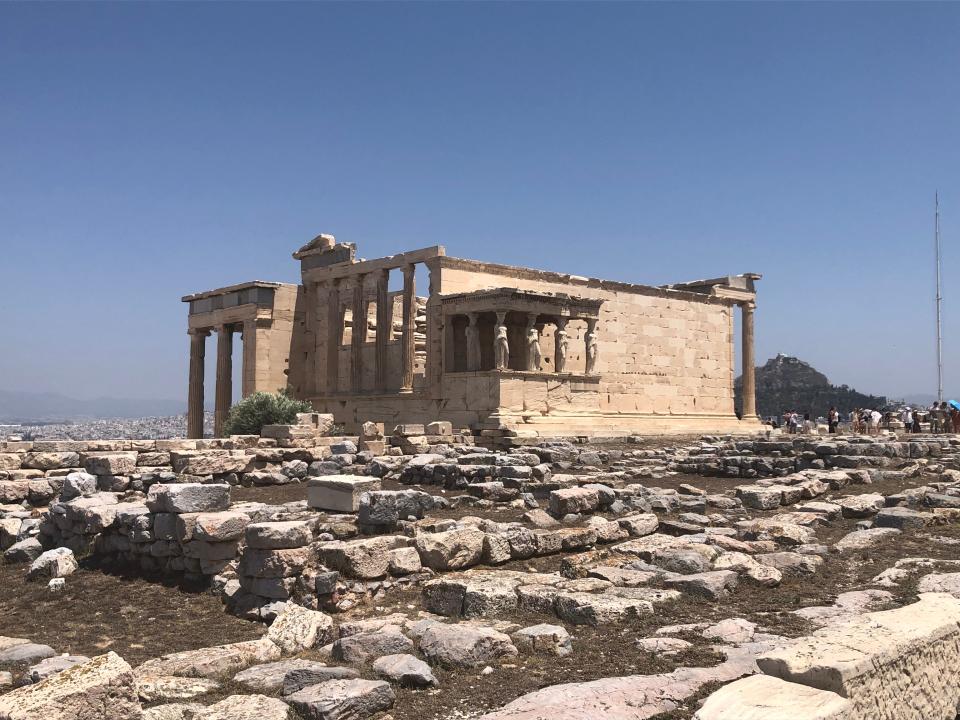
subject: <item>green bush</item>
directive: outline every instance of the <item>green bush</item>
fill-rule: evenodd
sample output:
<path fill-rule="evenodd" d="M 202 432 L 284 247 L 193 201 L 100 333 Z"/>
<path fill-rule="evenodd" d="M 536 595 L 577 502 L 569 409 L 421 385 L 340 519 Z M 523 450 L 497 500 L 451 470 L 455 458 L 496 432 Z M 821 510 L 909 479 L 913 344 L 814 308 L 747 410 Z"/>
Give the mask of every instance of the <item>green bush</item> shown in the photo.
<path fill-rule="evenodd" d="M 259 435 L 264 425 L 279 424 L 295 424 L 297 413 L 313 412 L 309 402 L 292 398 L 285 390 L 277 393 L 257 392 L 241 400 L 230 409 L 224 428 L 224 435 L 247 434 Z"/>

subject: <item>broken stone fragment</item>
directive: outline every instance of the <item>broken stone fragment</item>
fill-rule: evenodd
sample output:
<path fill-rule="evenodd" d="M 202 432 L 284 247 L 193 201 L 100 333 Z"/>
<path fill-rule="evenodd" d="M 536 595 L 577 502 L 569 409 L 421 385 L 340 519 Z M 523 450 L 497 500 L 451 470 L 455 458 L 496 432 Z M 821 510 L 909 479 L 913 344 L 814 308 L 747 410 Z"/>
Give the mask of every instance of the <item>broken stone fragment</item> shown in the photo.
<path fill-rule="evenodd" d="M 380 657 L 373 662 L 372 669 L 380 676 L 390 681 L 395 682 L 405 687 L 420 688 L 427 687 L 438 684 L 436 679 L 427 663 L 409 654 L 394 654 Z"/>
<path fill-rule="evenodd" d="M 304 717 L 313 720 L 363 720 L 391 707 L 395 698 L 394 691 L 387 682 L 361 679 L 343 679 L 328 681 L 308 686 L 286 697 L 286 701 Z"/>

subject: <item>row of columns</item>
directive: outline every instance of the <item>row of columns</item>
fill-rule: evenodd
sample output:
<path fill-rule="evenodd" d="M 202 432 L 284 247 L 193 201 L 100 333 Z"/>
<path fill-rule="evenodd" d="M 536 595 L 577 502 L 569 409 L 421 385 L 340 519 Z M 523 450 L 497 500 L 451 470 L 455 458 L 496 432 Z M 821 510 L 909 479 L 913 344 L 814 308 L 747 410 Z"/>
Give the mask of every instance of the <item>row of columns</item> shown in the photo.
<path fill-rule="evenodd" d="M 188 331 L 190 338 L 190 355 L 187 418 L 187 438 L 202 438 L 204 417 L 205 358 L 206 340 L 212 330 L 216 330 L 217 342 L 214 435 L 220 437 L 232 403 L 233 391 L 233 334 L 239 330 L 236 324 L 225 324 L 212 328 L 195 328 Z M 248 329 L 247 336 L 252 337 L 254 332 Z"/>
<path fill-rule="evenodd" d="M 583 319 L 587 324 L 587 331 L 584 337 L 584 347 L 586 362 L 585 374 L 595 374 L 599 351 L 596 330 L 597 318 L 557 317 L 554 321 L 557 328 L 554 337 L 554 366 L 557 373 L 565 372 L 567 357 L 569 353 L 569 341 L 566 329 L 569 320 Z M 527 313 L 524 354 L 524 369 L 531 371 L 541 371 L 542 352 L 539 343 L 540 333 L 537 327 L 538 313 Z M 495 311 L 497 319 L 494 334 L 494 363 L 496 370 L 508 369 L 511 351 L 505 319 L 507 311 Z M 481 368 L 481 351 L 479 337 L 479 312 L 470 312 L 465 315 L 469 321 L 465 330 L 466 338 L 467 371 L 473 371 Z"/>
<path fill-rule="evenodd" d="M 389 268 L 343 278 L 336 278 L 319 282 L 316 295 L 317 302 L 326 305 L 326 337 L 321 339 L 326 353 L 325 389 L 318 380 L 318 392 L 334 393 L 338 391 L 340 379 L 339 355 L 343 337 L 345 317 L 345 307 L 341 301 L 342 293 L 349 292 L 352 320 L 350 352 L 350 392 L 361 392 L 363 381 L 363 348 L 367 338 L 370 295 L 364 291 L 368 276 L 374 276 L 376 280 L 375 386 L 376 392 L 386 392 L 388 379 L 388 345 L 391 337 L 393 320 L 388 288 Z M 404 282 L 402 296 L 401 367 L 401 392 L 412 393 L 414 376 L 416 303 L 415 290 L 415 265 L 411 263 L 402 268 Z"/>

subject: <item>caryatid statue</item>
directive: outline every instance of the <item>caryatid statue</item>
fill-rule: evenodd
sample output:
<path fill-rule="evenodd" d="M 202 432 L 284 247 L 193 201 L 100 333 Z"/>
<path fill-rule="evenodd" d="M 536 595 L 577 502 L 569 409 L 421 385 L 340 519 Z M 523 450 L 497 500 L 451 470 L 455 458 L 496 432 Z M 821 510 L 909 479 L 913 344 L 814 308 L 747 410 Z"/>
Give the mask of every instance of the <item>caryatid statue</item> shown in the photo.
<path fill-rule="evenodd" d="M 527 356 L 528 365 L 527 370 L 536 371 L 540 370 L 542 355 L 539 343 L 539 333 L 536 327 L 532 326 L 528 328 L 527 339 L 527 346 L 528 351 Z"/>
<path fill-rule="evenodd" d="M 595 327 L 596 321 L 592 320 L 588 322 L 588 330 L 585 336 L 586 361 L 585 374 L 594 374 L 598 357 L 598 342 Z"/>
<path fill-rule="evenodd" d="M 566 329 L 566 319 L 557 319 L 557 328 L 555 334 L 555 369 L 557 373 L 564 372 L 567 356 L 569 349 L 569 339 Z"/>
<path fill-rule="evenodd" d="M 501 370 L 507 369 L 509 362 L 509 344 L 507 336 L 507 327 L 500 322 L 496 327 L 494 347 L 496 368 Z"/>

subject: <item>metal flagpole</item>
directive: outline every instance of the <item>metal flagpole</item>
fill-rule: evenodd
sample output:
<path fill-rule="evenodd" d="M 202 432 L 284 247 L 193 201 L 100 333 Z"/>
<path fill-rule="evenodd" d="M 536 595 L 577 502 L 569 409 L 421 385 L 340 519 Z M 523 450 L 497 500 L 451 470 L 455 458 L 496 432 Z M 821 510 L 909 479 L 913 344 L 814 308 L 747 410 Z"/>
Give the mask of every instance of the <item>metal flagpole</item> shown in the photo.
<path fill-rule="evenodd" d="M 941 248 L 939 218 L 939 207 L 938 192 L 935 192 L 935 239 L 936 261 L 936 311 L 937 333 L 937 352 L 938 384 L 937 403 L 943 403 L 943 382 L 941 304 L 942 299 L 941 288 Z"/>

